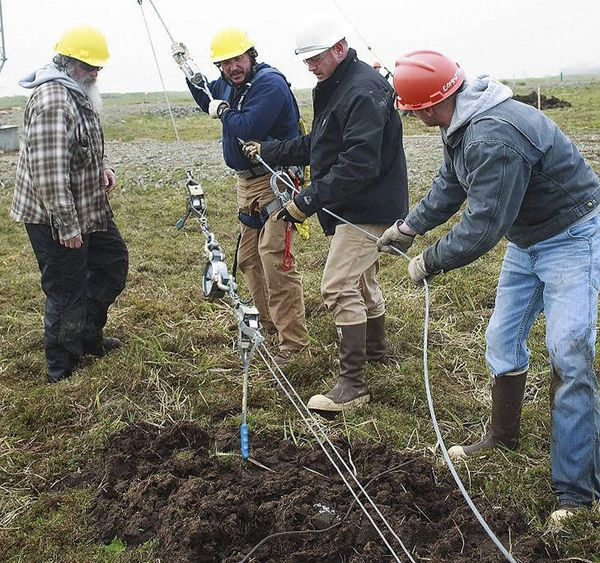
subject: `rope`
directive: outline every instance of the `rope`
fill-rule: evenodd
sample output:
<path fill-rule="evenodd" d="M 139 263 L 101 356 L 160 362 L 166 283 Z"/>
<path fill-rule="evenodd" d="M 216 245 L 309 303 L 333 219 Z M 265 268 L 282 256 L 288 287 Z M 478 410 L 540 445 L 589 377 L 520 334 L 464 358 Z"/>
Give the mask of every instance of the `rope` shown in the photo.
<path fill-rule="evenodd" d="M 352 479 L 369 504 L 377 514 L 382 522 L 397 541 L 408 558 L 412 563 L 416 563 L 414 559 L 380 510 L 367 492 L 345 460 L 331 441 L 322 425 L 307 407 L 283 372 L 275 362 L 273 357 L 265 346 L 261 345 L 257 352 L 265 363 L 271 374 L 301 418 L 305 425 L 319 444 L 322 450 L 354 498 L 361 508 L 373 527 L 377 532 L 396 561 L 401 561 L 387 539 L 368 511 L 356 492 L 350 484 L 340 467 L 333 458 L 334 454 Z M 271 365 L 274 365 L 279 375 L 272 369 Z M 325 443 L 329 446 L 331 452 L 325 447 Z"/>
<path fill-rule="evenodd" d="M 187 170 L 191 170 L 191 166 L 188 166 L 187 156 L 176 125 L 175 119 L 167 92 L 165 84 L 160 66 L 150 30 L 141 0 L 137 0 L 139 5 L 146 30 L 148 38 L 163 91 L 170 118 L 175 134 L 178 147 L 181 154 L 181 158 Z M 154 8 L 154 5 L 151 0 L 150 2 Z"/>
<path fill-rule="evenodd" d="M 282 267 L 283 271 L 287 271 L 291 270 L 294 264 L 292 255 L 291 254 L 291 244 L 292 228 L 293 228 L 291 223 L 287 223 L 286 229 L 285 240 L 285 248 L 283 257 L 282 262 Z"/>
<path fill-rule="evenodd" d="M 326 455 L 377 532 L 396 561 L 401 561 L 350 485 L 315 431 L 313 425 L 318 428 L 331 448 L 370 504 L 400 545 L 411 562 L 416 563 L 403 543 L 353 473 L 330 440 L 321 425 L 308 409 L 280 368 L 276 367 L 293 392 L 298 402 L 303 406 L 311 421 L 311 425 L 291 396 L 282 384 L 274 371 L 270 368 L 271 373 L 320 445 Z M 430 389 L 427 362 L 427 341 L 429 322 L 429 290 L 427 282 L 423 279 L 425 290 L 424 360 L 424 375 L 428 404 L 435 432 L 445 460 L 460 490 L 471 509 L 488 535 L 510 563 L 517 563 L 489 527 L 479 512 L 468 494 L 449 457 L 441 434 L 435 413 Z M 180 138 L 162 74 L 141 0 L 137 0 L 140 8 L 162 87 L 179 148 L 182 153 L 182 161 L 186 161 L 184 148 Z M 265 360 L 264 351 L 274 364 L 273 357 L 261 341 L 254 340 L 251 352 L 244 361 L 245 369 L 255 351 Z M 360 231 L 371 239 L 378 240 L 377 236 L 349 222 L 325 208 L 321 209 L 338 220 Z M 282 174 L 278 176 L 294 192 L 298 193 L 298 188 Z M 236 307 L 241 301 L 232 286 L 229 293 Z M 256 159 L 274 175 L 278 175 L 258 154 Z M 149 0 L 170 38 L 173 39 L 153 2 Z M 243 401 L 247 408 L 247 379 L 246 377 Z M 409 261 L 408 256 L 392 246 L 394 251 Z M 246 408 L 242 408 L 242 414 L 245 425 Z M 332 0 L 339 9 L 336 2 Z"/>
<path fill-rule="evenodd" d="M 383 63 L 381 58 L 374 50 L 366 39 L 357 28 L 353 24 L 346 14 L 339 5 L 336 0 L 331 0 L 334 5 L 352 27 L 354 31 L 358 36 L 367 48 L 382 65 L 386 72 L 388 77 L 393 76 L 393 72 Z"/>
<path fill-rule="evenodd" d="M 439 426 L 435 411 L 430 387 L 427 355 L 430 308 L 429 286 L 426 280 L 423 280 L 425 291 L 425 314 L 423 347 L 424 381 L 428 405 L 435 433 L 445 461 L 458 487 L 470 508 L 479 522 L 490 538 L 509 562 L 516 563 L 515 560 L 493 532 L 473 502 L 465 488 L 448 454 Z M 376 235 L 348 221 L 326 208 L 321 210 L 339 221 L 354 228 L 373 240 L 379 239 Z M 259 155 L 256 155 L 257 160 L 271 172 L 276 173 Z M 409 256 L 391 245 L 394 252 L 410 261 Z M 294 191 L 294 186 L 283 177 L 282 181 L 287 184 Z"/>

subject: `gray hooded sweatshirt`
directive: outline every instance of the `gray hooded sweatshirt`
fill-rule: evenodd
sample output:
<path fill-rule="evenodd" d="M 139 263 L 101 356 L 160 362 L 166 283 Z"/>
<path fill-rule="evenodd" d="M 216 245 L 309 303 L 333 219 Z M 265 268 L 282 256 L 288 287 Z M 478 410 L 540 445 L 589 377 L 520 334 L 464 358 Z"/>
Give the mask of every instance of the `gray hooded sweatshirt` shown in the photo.
<path fill-rule="evenodd" d="M 584 217 L 599 211 L 600 181 L 573 143 L 561 132 L 557 125 L 537 109 L 513 100 L 511 90 L 488 76 L 481 76 L 465 83 L 456 97 L 456 106 L 450 126 L 442 131 L 444 146 L 444 162 L 429 192 L 406 217 L 406 223 L 421 235 L 447 221 L 466 203 L 459 222 L 442 238 L 424 252 L 425 264 L 429 272 L 446 271 L 469 264 L 493 248 L 503 236 L 521 247 L 526 247 L 556 235 Z"/>
<path fill-rule="evenodd" d="M 57 68 L 54 63 L 50 63 L 32 72 L 19 81 L 18 84 L 22 87 L 28 89 L 32 89 L 48 81 L 55 81 L 63 85 L 69 89 L 78 92 L 83 95 L 85 95 L 78 83 L 72 78 Z"/>

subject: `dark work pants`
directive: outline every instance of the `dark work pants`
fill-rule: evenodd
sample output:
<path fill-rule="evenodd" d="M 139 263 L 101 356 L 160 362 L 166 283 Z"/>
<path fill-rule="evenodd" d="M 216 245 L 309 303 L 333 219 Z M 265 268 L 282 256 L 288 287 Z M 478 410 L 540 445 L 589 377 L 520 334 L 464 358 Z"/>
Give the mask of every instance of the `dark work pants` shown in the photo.
<path fill-rule="evenodd" d="M 57 380 L 70 374 L 82 355 L 100 349 L 103 336 L 103 328 L 106 322 L 108 309 L 124 288 L 128 270 L 128 253 L 127 248 L 114 222 L 109 220 L 107 231 L 95 232 L 83 236 L 83 245 L 78 249 L 68 249 L 53 239 L 50 226 L 29 223 L 25 226 L 41 272 L 41 285 L 46 297 L 44 324 L 44 344 L 49 379 Z"/>

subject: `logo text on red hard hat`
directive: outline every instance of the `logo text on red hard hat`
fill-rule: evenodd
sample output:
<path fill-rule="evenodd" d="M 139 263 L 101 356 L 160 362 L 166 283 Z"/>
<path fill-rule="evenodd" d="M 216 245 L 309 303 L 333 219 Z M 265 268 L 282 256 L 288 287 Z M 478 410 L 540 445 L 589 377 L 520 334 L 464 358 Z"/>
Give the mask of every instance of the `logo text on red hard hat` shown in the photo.
<path fill-rule="evenodd" d="M 454 74 L 450 80 L 442 87 L 443 92 L 447 92 L 449 90 L 455 85 L 459 78 L 460 74 L 460 68 L 457 68 Z"/>

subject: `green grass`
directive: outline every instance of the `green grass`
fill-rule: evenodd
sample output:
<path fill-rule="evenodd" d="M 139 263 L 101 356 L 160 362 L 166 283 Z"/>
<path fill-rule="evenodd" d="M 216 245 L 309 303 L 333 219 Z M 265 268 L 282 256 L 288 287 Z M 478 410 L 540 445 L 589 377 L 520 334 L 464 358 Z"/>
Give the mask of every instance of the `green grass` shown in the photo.
<path fill-rule="evenodd" d="M 63 489 L 52 485 L 99 455 L 108 438 L 132 422 L 146 420 L 157 424 L 190 418 L 203 425 L 238 425 L 241 394 L 241 366 L 234 347 L 233 316 L 224 304 L 204 301 L 199 283 L 203 265 L 202 236 L 192 221 L 181 233 L 172 228 L 185 206 L 180 169 L 150 171 L 140 163 L 130 163 L 119 169 L 120 188 L 112 199 L 117 221 L 130 248 L 131 267 L 127 288 L 111 310 L 108 332 L 125 340 L 127 347 L 105 358 L 85 363 L 71 379 L 53 386 L 45 385 L 42 340 L 43 301 L 37 267 L 22 226 L 7 218 L 13 185 L 0 190 L 0 323 L 0 561 L 152 561 L 154 544 L 124 551 L 117 538 L 108 546 L 97 545 L 87 516 L 94 492 L 85 488 Z M 488 375 L 484 363 L 484 331 L 492 309 L 503 244 L 475 264 L 435 279 L 432 286 L 429 368 L 436 409 L 447 445 L 478 436 L 489 417 Z M 379 277 L 388 302 L 388 331 L 391 351 L 398 359 L 398 366 L 369 367 L 368 378 L 376 401 L 331 427 L 333 433 L 374 440 L 427 453 L 436 443 L 424 394 L 422 356 L 423 292 L 406 280 L 406 264 L 385 255 Z M 494 452 L 458 468 L 471 494 L 484 496 L 490 504 L 520 508 L 537 534 L 543 534 L 547 514 L 555 507 L 549 472 L 549 437 L 548 378 L 542 321 L 535 325 L 530 343 L 533 355 L 523 422 L 523 445 L 518 453 Z M 288 374 L 304 399 L 330 385 L 335 378 L 336 350 L 333 322 L 322 306 L 318 287 L 328 244 L 314 220 L 310 242 L 299 244 L 298 263 L 303 275 L 312 348 L 289 367 Z M 269 431 L 301 442 L 313 442 L 282 394 L 271 384 L 268 372 L 257 362 L 253 363 L 249 419 L 250 433 Z M 152 112 L 160 105 L 158 95 L 145 104 L 142 93 L 106 99 L 106 138 L 125 140 L 143 138 L 169 140 L 169 118 Z M 600 131 L 590 106 L 599 107 L 599 82 L 543 86 L 546 91 L 575 103 L 570 110 L 556 110 L 555 119 L 573 133 Z M 232 197 L 233 178 L 204 181 L 211 226 L 226 251 L 229 266 L 236 239 L 235 203 Z M 600 522 L 597 516 L 581 515 L 562 536 L 544 535 L 545 541 L 556 544 L 564 556 L 600 561 Z M 412 203 L 426 193 L 440 154 L 417 154 L 409 159 Z M 218 139 L 218 126 L 205 116 L 189 115 L 177 119 L 184 139 Z M 408 133 L 437 135 L 437 131 L 420 127 L 414 119 L 403 120 Z M 446 231 L 443 227 L 419 241 L 412 253 L 421 250 Z M 121 124 L 110 112 L 126 106 L 136 108 Z M 179 107 L 190 103 L 175 96 Z"/>

